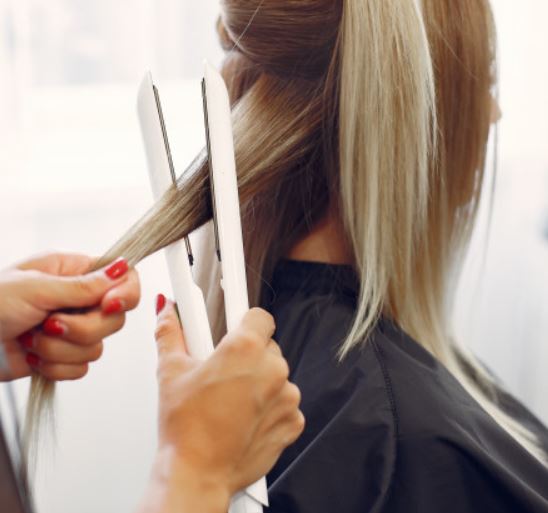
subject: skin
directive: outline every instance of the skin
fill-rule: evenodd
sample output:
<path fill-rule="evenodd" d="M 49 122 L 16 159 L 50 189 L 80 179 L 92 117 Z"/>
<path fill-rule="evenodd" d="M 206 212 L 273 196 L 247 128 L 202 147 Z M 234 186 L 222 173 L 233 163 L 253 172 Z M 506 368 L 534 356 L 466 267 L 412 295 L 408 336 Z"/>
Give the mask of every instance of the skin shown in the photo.
<path fill-rule="evenodd" d="M 318 262 L 333 264 L 352 265 L 352 250 L 350 245 L 344 236 L 344 228 L 339 211 L 332 206 L 322 220 L 318 223 L 299 241 L 293 247 L 285 257 L 295 260 Z M 496 125 L 502 118 L 503 114 L 500 106 L 495 97 L 491 97 L 491 123 Z"/>
<path fill-rule="evenodd" d="M 244 318 L 238 328 L 225 336 L 210 359 L 202 363 L 188 356 L 181 330 L 172 303 L 168 304 L 159 316 L 156 334 L 158 349 L 158 376 L 160 400 L 159 423 L 159 445 L 150 483 L 138 513 L 166 513 L 179 512 L 227 513 L 230 497 L 269 472 L 284 449 L 298 438 L 304 429 L 304 417 L 299 408 L 301 395 L 297 387 L 288 382 L 289 369 L 276 343 L 271 339 L 275 326 L 271 315 L 259 309 L 253 309 Z"/>
<path fill-rule="evenodd" d="M 91 274 L 83 275 L 93 262 L 91 257 L 73 254 L 49 254 L 29 259 L 0 272 L 0 330 L 1 342 L 8 361 L 9 371 L 0 371 L 0 381 L 12 380 L 30 376 L 34 371 L 49 379 L 58 381 L 80 379 L 88 372 L 89 363 L 99 359 L 103 350 L 103 339 L 120 330 L 125 322 L 125 312 L 136 307 L 140 297 L 140 287 L 137 273 L 131 270 L 114 280 L 108 277 L 103 270 Z M 47 320 L 58 321 L 63 329 L 63 335 L 48 335 L 43 328 Z M 85 312 L 73 314 L 59 313 L 66 308 L 86 308 Z M 119 304 L 119 312 L 108 313 L 113 301 Z M 34 355 L 34 366 L 29 365 L 27 360 L 29 354 Z M 23 335 L 30 344 L 24 346 L 21 339 Z"/>
<path fill-rule="evenodd" d="M 343 234 L 344 230 L 340 216 L 335 208 L 330 208 L 324 218 L 311 229 L 301 240 L 296 243 L 286 256 L 291 259 L 296 260 L 326 263 L 338 265 L 352 265 L 353 260 L 351 248 Z"/>
<path fill-rule="evenodd" d="M 183 513 L 187 512 L 224 513 L 228 510 L 230 497 L 269 472 L 284 449 L 298 438 L 304 429 L 305 419 L 299 408 L 301 396 L 297 387 L 288 381 L 289 368 L 272 336 L 276 327 L 272 315 L 256 308 L 246 314 L 238 327 L 223 338 L 211 358 L 203 362 L 189 357 L 173 303 L 168 302 L 159 314 L 155 336 L 158 351 L 159 417 L 159 442 L 151 477 L 139 513 Z M 0 272 L 0 311 L 1 341 L 10 369 L 0 375 L 3 381 L 29 376 L 33 370 L 51 379 L 78 379 L 86 374 L 89 362 L 96 360 L 102 352 L 102 339 L 121 328 L 125 320 L 125 311 L 138 305 L 140 293 L 137 272 L 128 270 L 114 279 L 103 270 L 83 275 L 93 261 L 87 256 L 54 254 L 32 258 Z M 41 356 L 40 364 L 32 368 L 26 363 L 27 349 L 21 347 L 20 336 L 30 331 L 34 333 L 33 353 Z M 62 336 L 53 337 L 43 334 L 43 325 L 49 318 L 59 321 L 66 327 Z M 122 305 L 121 312 L 106 314 L 113 300 Z M 60 313 L 61 309 L 86 308 L 83 313 Z"/>
<path fill-rule="evenodd" d="M 143 509 L 138 513 L 158 513 L 202 511 L 206 513 L 226 512 L 228 508 L 227 498 L 241 488 L 246 479 L 240 477 L 240 486 L 219 487 L 219 483 L 231 482 L 229 476 L 238 476 L 237 469 L 233 467 L 231 471 L 221 470 L 218 476 L 212 475 L 207 470 L 219 468 L 219 462 L 213 462 L 211 453 L 201 456 L 201 463 L 196 464 L 193 468 L 203 468 L 202 473 L 189 472 L 184 462 L 186 457 L 178 457 L 179 451 L 169 444 L 159 450 L 158 457 L 150 487 Z M 344 235 L 344 227 L 338 210 L 331 206 L 325 216 L 300 240 L 291 249 L 285 257 L 296 260 L 319 262 L 340 265 L 352 265 L 353 259 L 351 246 Z M 255 468 L 256 473 L 246 475 L 248 483 L 253 482 L 268 471 L 269 463 L 276 460 L 283 449 L 279 444 L 282 431 L 273 438 L 265 438 L 273 444 L 269 453 L 263 453 L 263 458 L 254 459 L 261 469 Z M 304 419 L 301 415 L 295 415 L 296 392 L 293 398 L 288 390 L 286 400 L 278 400 L 286 408 L 288 403 L 294 405 L 293 413 L 287 413 L 285 426 L 279 428 L 286 430 L 287 441 L 297 438 L 304 427 Z M 492 111 L 492 122 L 496 124 L 501 118 L 502 114 L 498 103 L 493 98 Z M 225 461 L 235 463 L 236 450 L 231 457 L 227 457 Z M 184 439 L 167 436 L 166 440 L 171 439 L 173 444 Z M 239 428 L 233 430 L 234 435 L 245 428 L 247 421 Z M 190 473 L 189 477 L 179 480 L 180 476 L 186 476 Z M 211 475 L 211 481 L 203 477 Z M 230 416 L 230 411 L 226 411 L 225 415 Z M 162 367 L 160 362 L 160 377 Z M 211 439 L 209 445 L 215 442 Z M 187 440 L 193 440 L 192 436 Z M 232 450 L 237 446 L 233 445 Z"/>
<path fill-rule="evenodd" d="M 288 381 L 289 370 L 279 348 L 271 338 L 275 328 L 272 316 L 256 308 L 248 313 L 237 330 L 227 335 L 219 345 L 213 356 L 203 363 L 189 357 L 172 303 L 168 303 L 159 316 L 156 337 L 158 349 L 159 415 L 159 445 L 149 485 L 138 513 L 157 513 L 188 512 L 219 513 L 228 511 L 230 497 L 269 472 L 284 449 L 298 438 L 304 429 L 305 419 L 299 409 L 300 391 Z M 52 380 L 79 379 L 87 373 L 89 364 L 102 356 L 103 338 L 123 328 L 126 311 L 136 308 L 140 296 L 139 279 L 134 270 L 113 281 L 102 271 L 84 276 L 94 260 L 88 256 L 53 254 L 32 258 L 0 273 L 0 342 L 8 359 L 9 371 L 0 370 L 0 382 L 30 376 L 35 371 Z M 342 264 L 352 264 L 352 251 L 345 237 L 341 216 L 331 207 L 325 217 L 285 255 L 290 259 Z M 60 322 L 64 328 L 63 335 L 49 336 L 39 329 L 48 319 Z M 492 123 L 498 122 L 502 115 L 498 102 L 492 99 Z M 22 347 L 19 337 L 29 332 L 33 334 L 31 347 Z M 70 314 L 57 312 L 67 308 L 86 308 L 86 313 Z M 26 358 L 29 351 L 39 358 L 39 363 L 31 368 Z M 109 312 L 113 301 L 119 301 L 119 312 Z"/>

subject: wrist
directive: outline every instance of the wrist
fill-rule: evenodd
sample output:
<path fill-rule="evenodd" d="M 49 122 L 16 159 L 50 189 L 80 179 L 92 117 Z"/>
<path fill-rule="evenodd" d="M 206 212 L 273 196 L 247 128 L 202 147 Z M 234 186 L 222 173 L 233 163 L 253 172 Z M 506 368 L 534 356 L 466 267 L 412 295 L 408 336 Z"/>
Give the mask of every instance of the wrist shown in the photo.
<path fill-rule="evenodd" d="M 193 513 L 197 511 L 204 513 L 227 513 L 229 506 L 230 495 L 225 484 L 217 482 L 208 475 L 200 474 L 179 456 L 178 456 L 173 448 L 163 448 L 158 451 L 153 468 L 150 482 L 143 506 L 138 513 Z"/>

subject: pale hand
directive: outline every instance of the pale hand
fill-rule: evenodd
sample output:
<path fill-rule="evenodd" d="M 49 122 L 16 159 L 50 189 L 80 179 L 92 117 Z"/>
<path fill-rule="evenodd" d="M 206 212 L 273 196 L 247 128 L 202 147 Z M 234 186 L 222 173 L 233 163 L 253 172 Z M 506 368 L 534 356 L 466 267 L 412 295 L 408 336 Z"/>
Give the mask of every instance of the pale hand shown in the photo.
<path fill-rule="evenodd" d="M 187 354 L 178 320 L 171 302 L 160 313 L 156 334 L 159 354 L 158 374 L 159 388 L 159 449 L 151 483 L 140 513 L 197 512 L 208 513 L 227 512 L 229 498 L 269 472 L 284 449 L 298 438 L 304 428 L 304 415 L 299 411 L 300 397 L 299 389 L 288 381 L 289 370 L 278 346 L 271 338 L 275 328 L 272 316 L 260 309 L 253 309 L 246 315 L 237 329 L 231 332 L 223 339 L 210 359 L 204 362 L 195 361 Z"/>
<path fill-rule="evenodd" d="M 79 379 L 87 373 L 89 363 L 98 359 L 103 351 L 103 339 L 121 329 L 125 322 L 125 312 L 136 307 L 140 298 L 140 287 L 137 272 L 128 269 L 126 261 L 119 260 L 107 268 L 93 273 L 86 274 L 93 264 L 92 257 L 73 254 L 49 254 L 30 259 L 0 272 L 0 339 L 8 362 L 9 372 L 0 372 L 0 381 L 12 380 L 31 375 L 33 371 L 51 380 Z M 63 313 L 62 310 L 81 309 L 73 313 Z"/>

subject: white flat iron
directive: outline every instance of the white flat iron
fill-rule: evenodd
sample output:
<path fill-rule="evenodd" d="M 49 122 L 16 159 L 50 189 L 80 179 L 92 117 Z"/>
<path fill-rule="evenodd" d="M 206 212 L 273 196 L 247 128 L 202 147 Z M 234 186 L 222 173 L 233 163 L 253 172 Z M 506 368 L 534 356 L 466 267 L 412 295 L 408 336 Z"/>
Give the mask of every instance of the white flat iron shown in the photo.
<path fill-rule="evenodd" d="M 236 170 L 229 96 L 223 78 L 212 66 L 206 63 L 202 87 L 207 146 L 209 161 L 217 255 L 221 263 L 226 318 L 228 331 L 237 326 L 249 308 Z M 214 350 L 203 293 L 194 281 L 192 273 L 193 257 L 189 241 L 185 239 L 170 246 L 165 250 L 174 297 L 178 307 L 188 349 L 193 358 L 207 359 Z M 153 82 L 151 74 L 147 72 L 140 87 L 138 101 L 138 112 L 147 158 L 151 185 L 156 201 L 176 182 L 176 178 L 158 91 Z M 262 513 L 263 507 L 269 505 L 265 478 L 240 492 L 232 499 L 230 513 Z"/>

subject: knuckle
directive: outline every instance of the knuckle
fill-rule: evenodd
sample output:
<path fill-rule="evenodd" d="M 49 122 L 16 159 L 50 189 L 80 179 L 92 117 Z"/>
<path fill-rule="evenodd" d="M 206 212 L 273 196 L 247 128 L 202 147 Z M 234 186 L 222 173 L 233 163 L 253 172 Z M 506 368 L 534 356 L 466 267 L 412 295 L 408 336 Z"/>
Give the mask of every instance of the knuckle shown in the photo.
<path fill-rule="evenodd" d="M 304 431 L 306 424 L 306 420 L 304 414 L 299 410 L 296 415 L 293 421 L 293 427 L 296 439 Z"/>
<path fill-rule="evenodd" d="M 83 364 L 78 366 L 77 366 L 75 370 L 74 371 L 73 377 L 68 379 L 80 379 L 86 376 L 89 370 L 89 365 L 87 364 Z"/>
<path fill-rule="evenodd" d="M 154 335 L 157 341 L 161 340 L 168 336 L 170 336 L 173 332 L 173 326 L 171 322 L 167 319 L 161 319 L 158 323 L 155 329 Z"/>
<path fill-rule="evenodd" d="M 53 277 L 33 269 L 28 269 L 30 270 L 19 271 L 17 278 L 21 283 L 22 286 L 24 284 L 32 292 L 33 300 L 36 304 L 48 309 L 51 302 L 51 297 L 50 286 L 54 281 Z"/>
<path fill-rule="evenodd" d="M 60 266 L 67 254 L 60 251 L 54 250 L 48 250 L 46 249 L 35 254 L 33 258 L 43 260 L 48 260 L 52 265 L 54 264 Z"/>
<path fill-rule="evenodd" d="M 286 361 L 281 358 L 277 358 L 271 363 L 266 375 L 266 382 L 267 384 L 266 389 L 267 397 L 271 398 L 272 397 L 279 396 L 282 401 L 287 403 L 288 401 L 287 396 L 283 396 L 284 390 L 284 386 L 287 382 L 289 374 L 289 368 Z"/>
<path fill-rule="evenodd" d="M 55 361 L 57 356 L 56 344 L 50 339 L 43 337 L 36 337 L 35 347 L 33 351 L 45 361 Z"/>
<path fill-rule="evenodd" d="M 304 431 L 306 424 L 305 416 L 300 410 L 297 413 L 289 418 L 288 419 L 284 429 L 286 435 L 281 438 L 281 443 L 286 447 L 292 444 L 301 436 Z"/>
<path fill-rule="evenodd" d="M 240 329 L 231 339 L 231 344 L 232 348 L 235 352 L 242 353 L 252 354 L 256 352 L 260 348 L 263 341 L 259 335 L 254 332 L 250 330 L 244 329 Z"/>
<path fill-rule="evenodd" d="M 84 277 L 78 277 L 74 279 L 77 292 L 80 295 L 86 297 L 94 295 L 95 291 L 94 283 L 88 278 Z"/>
<path fill-rule="evenodd" d="M 55 263 L 60 261 L 62 257 L 61 253 L 57 251 L 53 251 L 43 250 L 44 251 L 39 251 L 33 254 L 32 257 L 33 260 L 47 260 Z"/>
<path fill-rule="evenodd" d="M 41 369 L 40 370 L 40 374 L 45 378 L 52 381 L 58 381 L 57 374 L 55 367 L 46 365 L 43 365 Z"/>
<path fill-rule="evenodd" d="M 93 362 L 99 360 L 103 354 L 104 350 L 104 346 L 102 342 L 99 342 L 93 346 L 91 350 L 90 355 L 89 361 Z"/>
<path fill-rule="evenodd" d="M 53 364 L 49 365 L 45 365 L 41 370 L 41 374 L 48 379 L 52 381 L 71 381 L 83 378 L 88 372 L 89 368 L 89 364 L 72 365 L 68 366 L 62 365 Z"/>
<path fill-rule="evenodd" d="M 261 336 L 255 332 L 251 331 L 246 331 L 242 336 L 241 340 L 242 348 L 250 352 L 255 350 L 260 349 L 265 345 L 264 342 L 265 342 Z"/>
<path fill-rule="evenodd" d="M 268 345 L 268 349 L 277 355 L 281 357 L 283 353 L 279 345 L 273 340 L 271 340 Z"/>
<path fill-rule="evenodd" d="M 159 361 L 158 365 L 157 374 L 158 380 L 163 381 L 169 380 L 179 374 L 181 369 L 181 362 L 180 358 L 174 355 L 164 355 Z"/>
<path fill-rule="evenodd" d="M 275 320 L 272 314 L 269 313 L 265 311 L 264 314 L 265 318 L 265 322 L 267 322 L 269 327 L 269 329 L 273 334 L 277 326 L 276 325 Z"/>
<path fill-rule="evenodd" d="M 238 343 L 238 339 L 231 334 L 227 334 L 223 339 L 215 351 L 214 356 L 228 361 L 241 357 L 241 352 Z"/>
<path fill-rule="evenodd" d="M 263 309 L 259 307 L 254 307 L 250 309 L 250 313 L 253 315 L 258 316 L 265 320 L 274 324 L 274 318 L 270 313 Z"/>
<path fill-rule="evenodd" d="M 293 408 L 298 408 L 301 402 L 301 398 L 302 398 L 300 389 L 296 385 L 292 383 L 288 383 L 286 390 L 286 400 L 289 405 Z"/>
<path fill-rule="evenodd" d="M 275 361 L 273 371 L 273 378 L 278 382 L 285 383 L 289 377 L 290 371 L 289 366 L 287 362 L 284 358 L 277 358 Z"/>
<path fill-rule="evenodd" d="M 129 303 L 130 309 L 134 309 L 139 305 L 141 297 L 141 287 L 139 275 L 135 269 L 130 270 L 130 278 L 131 286 L 129 294 Z"/>
<path fill-rule="evenodd" d="M 83 345 L 90 345 L 96 342 L 97 337 L 94 333 L 94 331 L 88 323 L 83 322 L 78 325 L 73 326 L 72 329 L 74 340 Z"/>
<path fill-rule="evenodd" d="M 37 282 L 41 279 L 44 278 L 48 278 L 42 272 L 34 269 L 30 269 L 22 272 L 20 274 L 21 277 L 26 279 L 31 282 Z"/>
<path fill-rule="evenodd" d="M 60 381 L 65 379 L 62 371 L 61 366 L 54 364 L 43 365 L 40 371 L 43 376 L 52 381 Z"/>
<path fill-rule="evenodd" d="M 262 323 L 270 329 L 273 333 L 275 329 L 275 320 L 272 314 L 271 314 L 265 310 L 258 307 L 255 307 L 250 310 L 250 316 L 257 318 Z"/>
<path fill-rule="evenodd" d="M 108 333 L 113 334 L 119 331 L 124 327 L 126 320 L 126 315 L 125 313 L 121 313 L 111 319 L 113 323 Z"/>

